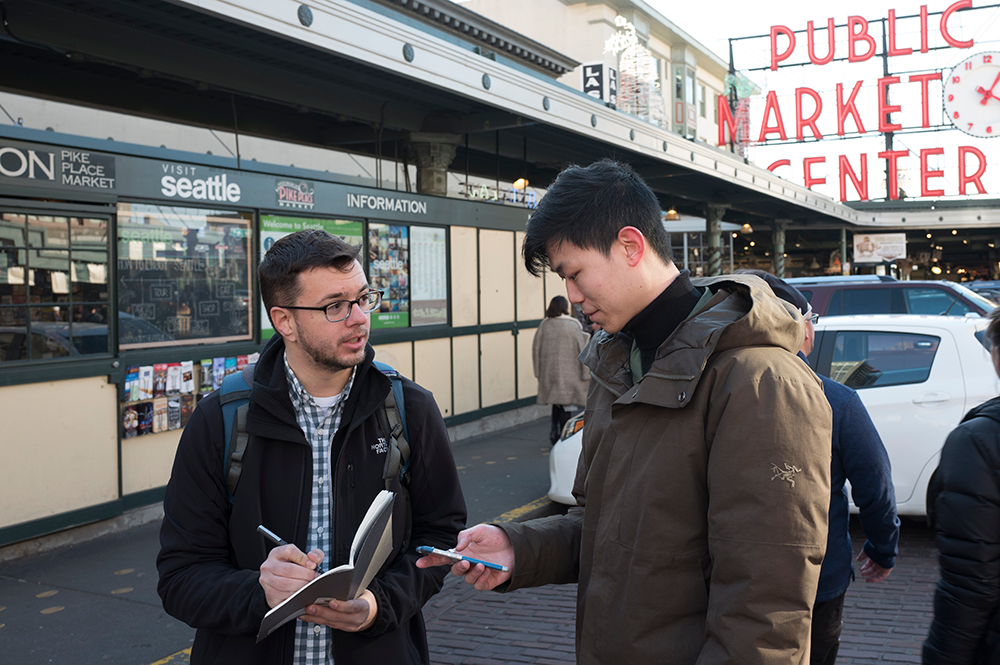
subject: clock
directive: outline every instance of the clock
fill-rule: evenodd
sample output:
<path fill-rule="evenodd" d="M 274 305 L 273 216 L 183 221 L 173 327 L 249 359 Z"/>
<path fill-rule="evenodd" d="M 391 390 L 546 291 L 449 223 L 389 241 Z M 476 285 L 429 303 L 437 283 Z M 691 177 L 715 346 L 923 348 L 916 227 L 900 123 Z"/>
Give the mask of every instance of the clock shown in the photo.
<path fill-rule="evenodd" d="M 946 115 L 956 128 L 967 134 L 982 138 L 989 138 L 1000 136 L 1000 51 L 990 51 L 975 54 L 959 62 L 945 78 L 943 89 L 944 109 Z"/>

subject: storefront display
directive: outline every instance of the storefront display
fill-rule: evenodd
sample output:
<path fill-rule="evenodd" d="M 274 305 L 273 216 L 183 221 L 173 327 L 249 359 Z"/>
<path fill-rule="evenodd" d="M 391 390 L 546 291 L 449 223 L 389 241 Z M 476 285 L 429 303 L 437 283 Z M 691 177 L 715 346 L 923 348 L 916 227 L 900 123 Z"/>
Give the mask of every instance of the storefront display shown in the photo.
<path fill-rule="evenodd" d="M 383 291 L 383 298 L 379 311 L 371 315 L 372 329 L 406 327 L 410 325 L 409 248 L 408 226 L 371 223 L 368 231 L 369 275 L 369 282 L 372 288 Z"/>
<path fill-rule="evenodd" d="M 448 322 L 447 278 L 447 260 L 446 229 L 442 228 L 412 226 L 411 230 L 412 236 L 412 279 L 413 283 L 411 321 L 412 326 L 443 324 Z"/>
<path fill-rule="evenodd" d="M 232 357 L 220 357 L 189 361 L 130 367 L 126 371 L 124 389 L 124 400 L 121 405 L 123 439 L 147 434 L 178 429 L 186 425 L 195 408 L 197 401 L 219 387 L 226 375 L 240 371 L 249 363 L 255 363 L 258 357 L 257 353 Z"/>
<path fill-rule="evenodd" d="M 118 301 L 120 321 L 119 342 L 120 349 L 247 339 L 252 337 L 251 310 L 251 214 L 241 212 L 128 203 L 118 203 Z"/>
<path fill-rule="evenodd" d="M 106 219 L 0 212 L 0 362 L 47 359 L 109 353 L 108 326 L 108 223 Z"/>

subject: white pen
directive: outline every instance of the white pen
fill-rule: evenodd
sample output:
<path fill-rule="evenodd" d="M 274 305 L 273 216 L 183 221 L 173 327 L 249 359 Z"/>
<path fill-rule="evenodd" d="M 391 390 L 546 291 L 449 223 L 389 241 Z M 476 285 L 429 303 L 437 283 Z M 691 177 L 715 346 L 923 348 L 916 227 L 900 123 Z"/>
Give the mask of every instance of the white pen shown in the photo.
<path fill-rule="evenodd" d="M 431 554 L 443 556 L 458 561 L 467 561 L 473 564 L 481 564 L 489 569 L 497 570 L 501 572 L 510 572 L 509 567 L 502 565 L 466 556 L 454 551 L 440 549 L 427 546 L 419 546 L 415 549 L 420 553 L 429 555 Z"/>

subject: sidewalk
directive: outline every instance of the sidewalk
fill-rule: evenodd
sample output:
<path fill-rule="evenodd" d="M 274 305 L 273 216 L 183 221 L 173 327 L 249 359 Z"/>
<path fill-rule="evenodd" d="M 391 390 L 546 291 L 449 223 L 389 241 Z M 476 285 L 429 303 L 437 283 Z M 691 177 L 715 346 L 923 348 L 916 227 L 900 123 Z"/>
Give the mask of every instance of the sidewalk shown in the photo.
<path fill-rule="evenodd" d="M 458 578 L 449 576 L 442 592 L 425 607 L 432 661 L 437 665 L 498 665 L 508 663 L 554 665 L 574 662 L 576 584 L 520 590 L 509 594 L 478 592 Z M 933 593 L 937 578 L 936 549 L 932 532 L 922 523 L 905 521 L 902 528 L 897 565 L 889 579 L 879 584 L 853 583 L 847 593 L 838 665 L 886 663 L 920 663 L 922 644 L 927 634 L 933 613 Z M 859 552 L 864 540 L 855 518 L 851 523 L 854 551 Z"/>

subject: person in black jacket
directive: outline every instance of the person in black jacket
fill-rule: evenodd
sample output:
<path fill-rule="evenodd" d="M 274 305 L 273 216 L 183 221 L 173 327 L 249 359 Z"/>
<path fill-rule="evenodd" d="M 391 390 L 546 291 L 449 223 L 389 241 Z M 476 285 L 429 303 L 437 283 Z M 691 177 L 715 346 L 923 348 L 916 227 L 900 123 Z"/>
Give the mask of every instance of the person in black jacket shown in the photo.
<path fill-rule="evenodd" d="M 934 507 L 941 577 L 938 582 L 934 602 L 934 617 L 923 650 L 923 662 L 927 665 L 995 665 L 1000 662 L 1000 398 L 994 398 L 972 409 L 946 440 L 936 474 L 934 494 L 928 501 Z M 986 335 L 991 345 L 991 356 L 994 368 L 1000 376 L 1000 308 L 991 313 Z"/>
<path fill-rule="evenodd" d="M 254 644 L 263 615 L 313 578 L 319 563 L 330 569 L 347 562 L 353 537 L 372 499 L 386 486 L 382 477 L 389 440 L 378 424 L 377 411 L 391 389 L 390 380 L 371 364 L 375 354 L 368 342 L 371 312 L 378 309 L 380 295 L 371 289 L 357 258 L 358 250 L 323 231 L 303 231 L 278 240 L 266 254 L 258 270 L 262 296 L 276 334 L 263 349 L 255 370 L 246 427 L 251 438 L 232 505 L 227 500 L 224 473 L 223 419 L 217 391 L 200 403 L 183 433 L 164 500 L 158 588 L 166 612 L 197 629 L 190 662 L 227 664 L 358 663 L 429 663 L 421 607 L 442 587 L 445 569 L 417 569 L 415 546 L 453 547 L 466 520 L 466 510 L 444 422 L 430 393 L 404 378 L 403 389 L 410 455 L 410 478 L 405 488 L 394 479 L 393 550 L 388 562 L 357 600 L 310 607 L 300 621 L 289 622 L 258 644 Z M 262 524 L 292 544 L 273 548 L 255 529 Z M 401 551 L 407 523 L 411 528 L 409 546 Z"/>

